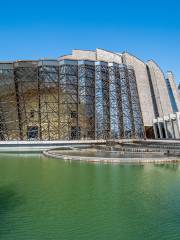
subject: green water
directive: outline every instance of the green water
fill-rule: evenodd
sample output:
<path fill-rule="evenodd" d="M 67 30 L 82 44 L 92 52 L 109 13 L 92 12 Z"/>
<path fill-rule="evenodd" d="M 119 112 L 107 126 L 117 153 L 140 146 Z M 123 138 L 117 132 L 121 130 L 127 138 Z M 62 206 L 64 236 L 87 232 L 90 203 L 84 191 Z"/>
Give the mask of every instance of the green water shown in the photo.
<path fill-rule="evenodd" d="M 0 239 L 7 240 L 44 240 L 48 239 L 57 240 L 104 240 L 108 239 L 116 240 L 120 239 L 125 240 L 168 239 L 166 240 L 180 239 L 180 165 L 147 165 L 141 166 L 101 164 L 97 164 L 74 162 L 72 163 L 59 160 L 48 159 L 35 155 L 0 155 Z"/>

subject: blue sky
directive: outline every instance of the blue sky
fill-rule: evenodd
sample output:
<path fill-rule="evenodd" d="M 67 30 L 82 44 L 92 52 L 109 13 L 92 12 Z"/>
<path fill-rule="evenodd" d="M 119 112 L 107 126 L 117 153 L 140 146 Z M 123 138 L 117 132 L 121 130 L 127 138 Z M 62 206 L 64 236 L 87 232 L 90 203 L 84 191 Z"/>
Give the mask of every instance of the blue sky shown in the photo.
<path fill-rule="evenodd" d="M 143 0 L 105 1 L 98 0 L 84 1 L 60 1 L 55 0 L 49 1 L 34 0 L 28 1 L 9 1 L 1 1 L 0 8 L 0 60 L 34 59 L 45 58 L 55 58 L 61 55 L 68 54 L 74 49 L 90 49 L 101 48 L 113 51 L 122 51 L 126 50 L 134 54 L 143 60 L 154 59 L 161 67 L 164 71 L 171 70 L 175 73 L 176 81 L 180 83 L 180 1 L 176 0 L 167 1 L 157 0 L 141 1 Z"/>

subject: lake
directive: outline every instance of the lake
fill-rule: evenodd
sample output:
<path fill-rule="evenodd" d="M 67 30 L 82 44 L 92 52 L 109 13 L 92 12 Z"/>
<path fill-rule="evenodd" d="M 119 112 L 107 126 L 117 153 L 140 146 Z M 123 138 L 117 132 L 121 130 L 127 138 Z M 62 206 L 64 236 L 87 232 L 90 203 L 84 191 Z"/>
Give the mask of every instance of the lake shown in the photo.
<path fill-rule="evenodd" d="M 0 154 L 0 239 L 5 240 L 95 240 L 137 240 L 169 240 L 180 239 L 180 164 L 170 164 L 156 165 L 152 164 L 138 165 L 129 165 L 75 162 L 72 162 L 54 159 L 50 159 L 37 154 Z"/>

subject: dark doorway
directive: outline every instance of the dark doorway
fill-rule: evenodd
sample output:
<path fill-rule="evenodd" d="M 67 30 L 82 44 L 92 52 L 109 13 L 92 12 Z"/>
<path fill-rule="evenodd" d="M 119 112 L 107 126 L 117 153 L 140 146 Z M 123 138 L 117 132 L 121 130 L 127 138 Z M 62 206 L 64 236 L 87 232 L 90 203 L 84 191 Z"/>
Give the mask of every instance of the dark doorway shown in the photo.
<path fill-rule="evenodd" d="M 28 140 L 34 140 L 38 139 L 38 127 L 36 126 L 29 126 L 31 127 L 27 127 L 27 136 Z"/>
<path fill-rule="evenodd" d="M 157 135 L 157 138 L 160 138 L 160 134 L 158 124 L 155 124 L 156 131 Z"/>
<path fill-rule="evenodd" d="M 72 128 L 71 126 L 71 139 L 73 140 L 81 138 L 80 137 L 80 131 L 81 131 L 80 127 L 73 126 Z"/>
<path fill-rule="evenodd" d="M 165 130 L 164 125 L 165 124 L 161 123 L 160 124 L 162 135 L 163 138 L 166 138 L 166 134 Z"/>

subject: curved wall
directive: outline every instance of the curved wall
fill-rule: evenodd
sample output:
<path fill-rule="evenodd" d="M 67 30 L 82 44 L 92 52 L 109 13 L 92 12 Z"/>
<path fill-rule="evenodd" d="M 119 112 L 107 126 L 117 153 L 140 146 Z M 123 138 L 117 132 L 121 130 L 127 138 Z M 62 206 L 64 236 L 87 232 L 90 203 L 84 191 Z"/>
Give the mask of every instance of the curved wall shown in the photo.
<path fill-rule="evenodd" d="M 159 115 L 159 117 L 162 117 L 168 114 L 173 113 L 173 109 L 172 108 L 170 99 L 167 87 L 166 81 L 164 75 L 162 71 L 159 67 L 153 60 L 147 62 L 147 66 L 148 66 L 153 84 L 154 91 L 158 109 Z"/>
<path fill-rule="evenodd" d="M 56 60 L 22 61 L 18 61 L 10 63 L 0 63 L 0 140 L 13 139 L 30 139 L 49 140 L 88 139 L 131 138 L 144 138 L 144 128 L 148 137 L 152 137 L 153 119 L 173 112 L 172 105 L 169 97 L 167 85 L 162 71 L 154 61 L 148 61 L 147 64 L 127 52 L 121 53 L 116 53 L 97 48 L 95 51 L 77 50 L 73 50 L 71 55 L 65 55 Z M 171 88 L 174 101 L 178 107 L 180 102 L 172 73 L 168 72 L 168 81 Z"/>
<path fill-rule="evenodd" d="M 148 78 L 147 68 L 146 64 L 134 56 L 129 54 L 130 53 L 123 53 L 123 60 L 125 64 L 129 64 L 133 66 L 135 72 L 137 83 L 138 92 L 139 96 L 142 113 L 144 125 L 147 126 L 152 126 L 152 123 L 154 116 L 155 118 L 153 106 L 152 95 L 150 88 L 149 77 Z"/>
<path fill-rule="evenodd" d="M 0 96 L 0 140 L 58 140 L 81 139 L 139 138 L 144 138 L 144 129 L 134 70 L 125 65 L 111 64 L 107 62 L 67 60 L 60 61 L 54 60 L 26 61 L 19 61 L 7 66 L 0 64 L 0 84 L 2 90 Z"/>

